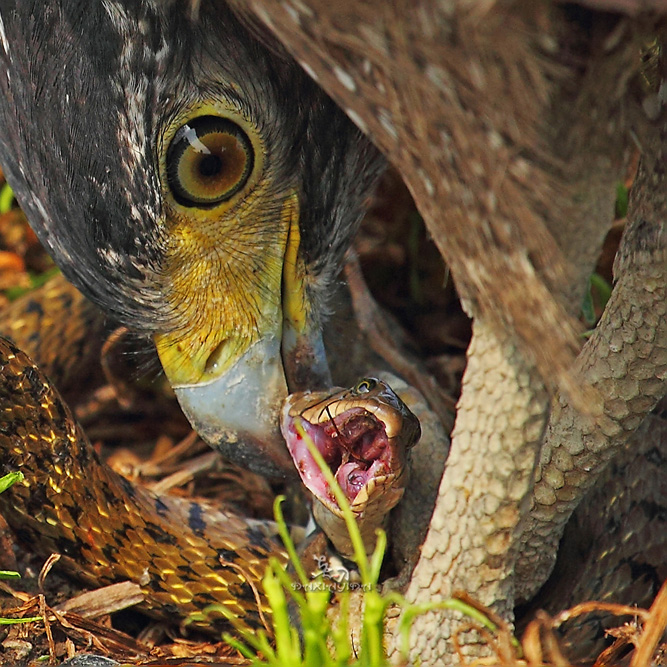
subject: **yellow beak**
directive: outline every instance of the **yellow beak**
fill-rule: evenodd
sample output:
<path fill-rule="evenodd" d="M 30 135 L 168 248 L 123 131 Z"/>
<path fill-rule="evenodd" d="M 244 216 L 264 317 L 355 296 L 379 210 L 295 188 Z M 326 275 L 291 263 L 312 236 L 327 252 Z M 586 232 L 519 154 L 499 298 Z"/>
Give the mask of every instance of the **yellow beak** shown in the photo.
<path fill-rule="evenodd" d="M 288 392 L 331 384 L 318 324 L 311 319 L 305 267 L 299 256 L 299 213 L 297 196 L 293 194 L 286 198 L 269 234 L 246 233 L 248 228 L 239 227 L 236 239 L 225 239 L 225 247 L 211 247 L 201 240 L 202 229 L 198 228 L 197 249 L 209 250 L 186 265 L 180 262 L 167 273 L 173 277 L 174 310 L 185 314 L 180 327 L 169 333 L 155 335 L 155 342 L 162 364 L 185 414 L 201 436 L 231 460 L 263 474 L 282 476 L 296 473 L 280 433 L 279 410 Z M 188 256 L 193 233 L 190 228 L 173 235 L 181 245 L 173 254 L 178 257 Z"/>

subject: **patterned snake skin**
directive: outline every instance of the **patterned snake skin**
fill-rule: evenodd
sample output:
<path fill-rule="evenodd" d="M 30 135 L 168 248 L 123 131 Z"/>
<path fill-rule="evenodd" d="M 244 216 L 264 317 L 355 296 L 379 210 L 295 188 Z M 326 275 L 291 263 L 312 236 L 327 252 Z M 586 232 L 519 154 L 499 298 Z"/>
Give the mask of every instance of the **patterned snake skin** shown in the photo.
<path fill-rule="evenodd" d="M 285 561 L 283 549 L 262 531 L 234 514 L 156 494 L 132 485 L 100 462 L 71 413 L 49 381 L 22 351 L 5 339 L 0 339 L 0 406 L 0 466 L 4 472 L 21 469 L 26 479 L 0 496 L 0 510 L 23 542 L 39 553 L 62 553 L 61 564 L 73 575 L 97 586 L 130 579 L 140 586 L 145 596 L 144 608 L 153 615 L 182 617 L 220 601 L 249 628 L 259 627 L 258 601 L 265 612 L 265 599 L 256 596 L 269 556 Z"/>

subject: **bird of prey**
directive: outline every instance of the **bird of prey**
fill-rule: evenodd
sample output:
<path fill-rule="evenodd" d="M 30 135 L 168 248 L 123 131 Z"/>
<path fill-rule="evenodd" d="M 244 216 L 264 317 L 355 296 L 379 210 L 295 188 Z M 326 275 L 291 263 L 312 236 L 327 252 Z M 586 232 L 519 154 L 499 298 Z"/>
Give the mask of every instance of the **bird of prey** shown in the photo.
<path fill-rule="evenodd" d="M 232 459 L 260 472 L 279 474 L 292 467 L 277 428 L 277 408 L 287 391 L 328 384 L 329 376 L 321 336 L 329 291 L 383 163 L 377 152 L 329 98 L 303 72 L 269 37 L 245 28 L 222 1 L 204 1 L 193 16 L 188 3 L 153 0 L 4 0 L 0 1 L 0 160 L 7 178 L 37 234 L 69 280 L 114 318 L 152 337 L 167 376 L 188 418 L 202 436 Z"/>

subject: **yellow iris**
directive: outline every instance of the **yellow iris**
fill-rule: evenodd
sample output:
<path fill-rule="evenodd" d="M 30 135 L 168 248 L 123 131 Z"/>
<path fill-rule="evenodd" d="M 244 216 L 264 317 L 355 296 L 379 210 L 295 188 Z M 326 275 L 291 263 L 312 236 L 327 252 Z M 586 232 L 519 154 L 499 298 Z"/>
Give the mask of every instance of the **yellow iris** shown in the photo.
<path fill-rule="evenodd" d="M 167 175 L 170 186 L 176 200 L 182 205 L 204 207 L 215 205 L 230 198 L 244 186 L 252 171 L 254 160 L 253 147 L 245 132 L 236 124 L 225 118 L 207 115 L 195 118 L 182 126 L 176 133 L 169 147 L 167 155 Z"/>

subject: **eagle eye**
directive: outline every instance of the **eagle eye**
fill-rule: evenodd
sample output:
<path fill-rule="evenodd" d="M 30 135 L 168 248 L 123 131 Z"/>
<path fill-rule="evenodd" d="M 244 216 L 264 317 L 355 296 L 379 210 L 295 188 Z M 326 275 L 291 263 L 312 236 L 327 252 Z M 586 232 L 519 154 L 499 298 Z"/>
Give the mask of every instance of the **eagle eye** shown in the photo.
<path fill-rule="evenodd" d="M 174 197 L 179 204 L 190 207 L 210 208 L 231 198 L 245 185 L 253 169 L 254 153 L 252 144 L 246 133 L 234 122 L 217 116 L 207 115 L 191 119 L 177 130 L 167 150 L 166 161 L 167 180 Z"/>

